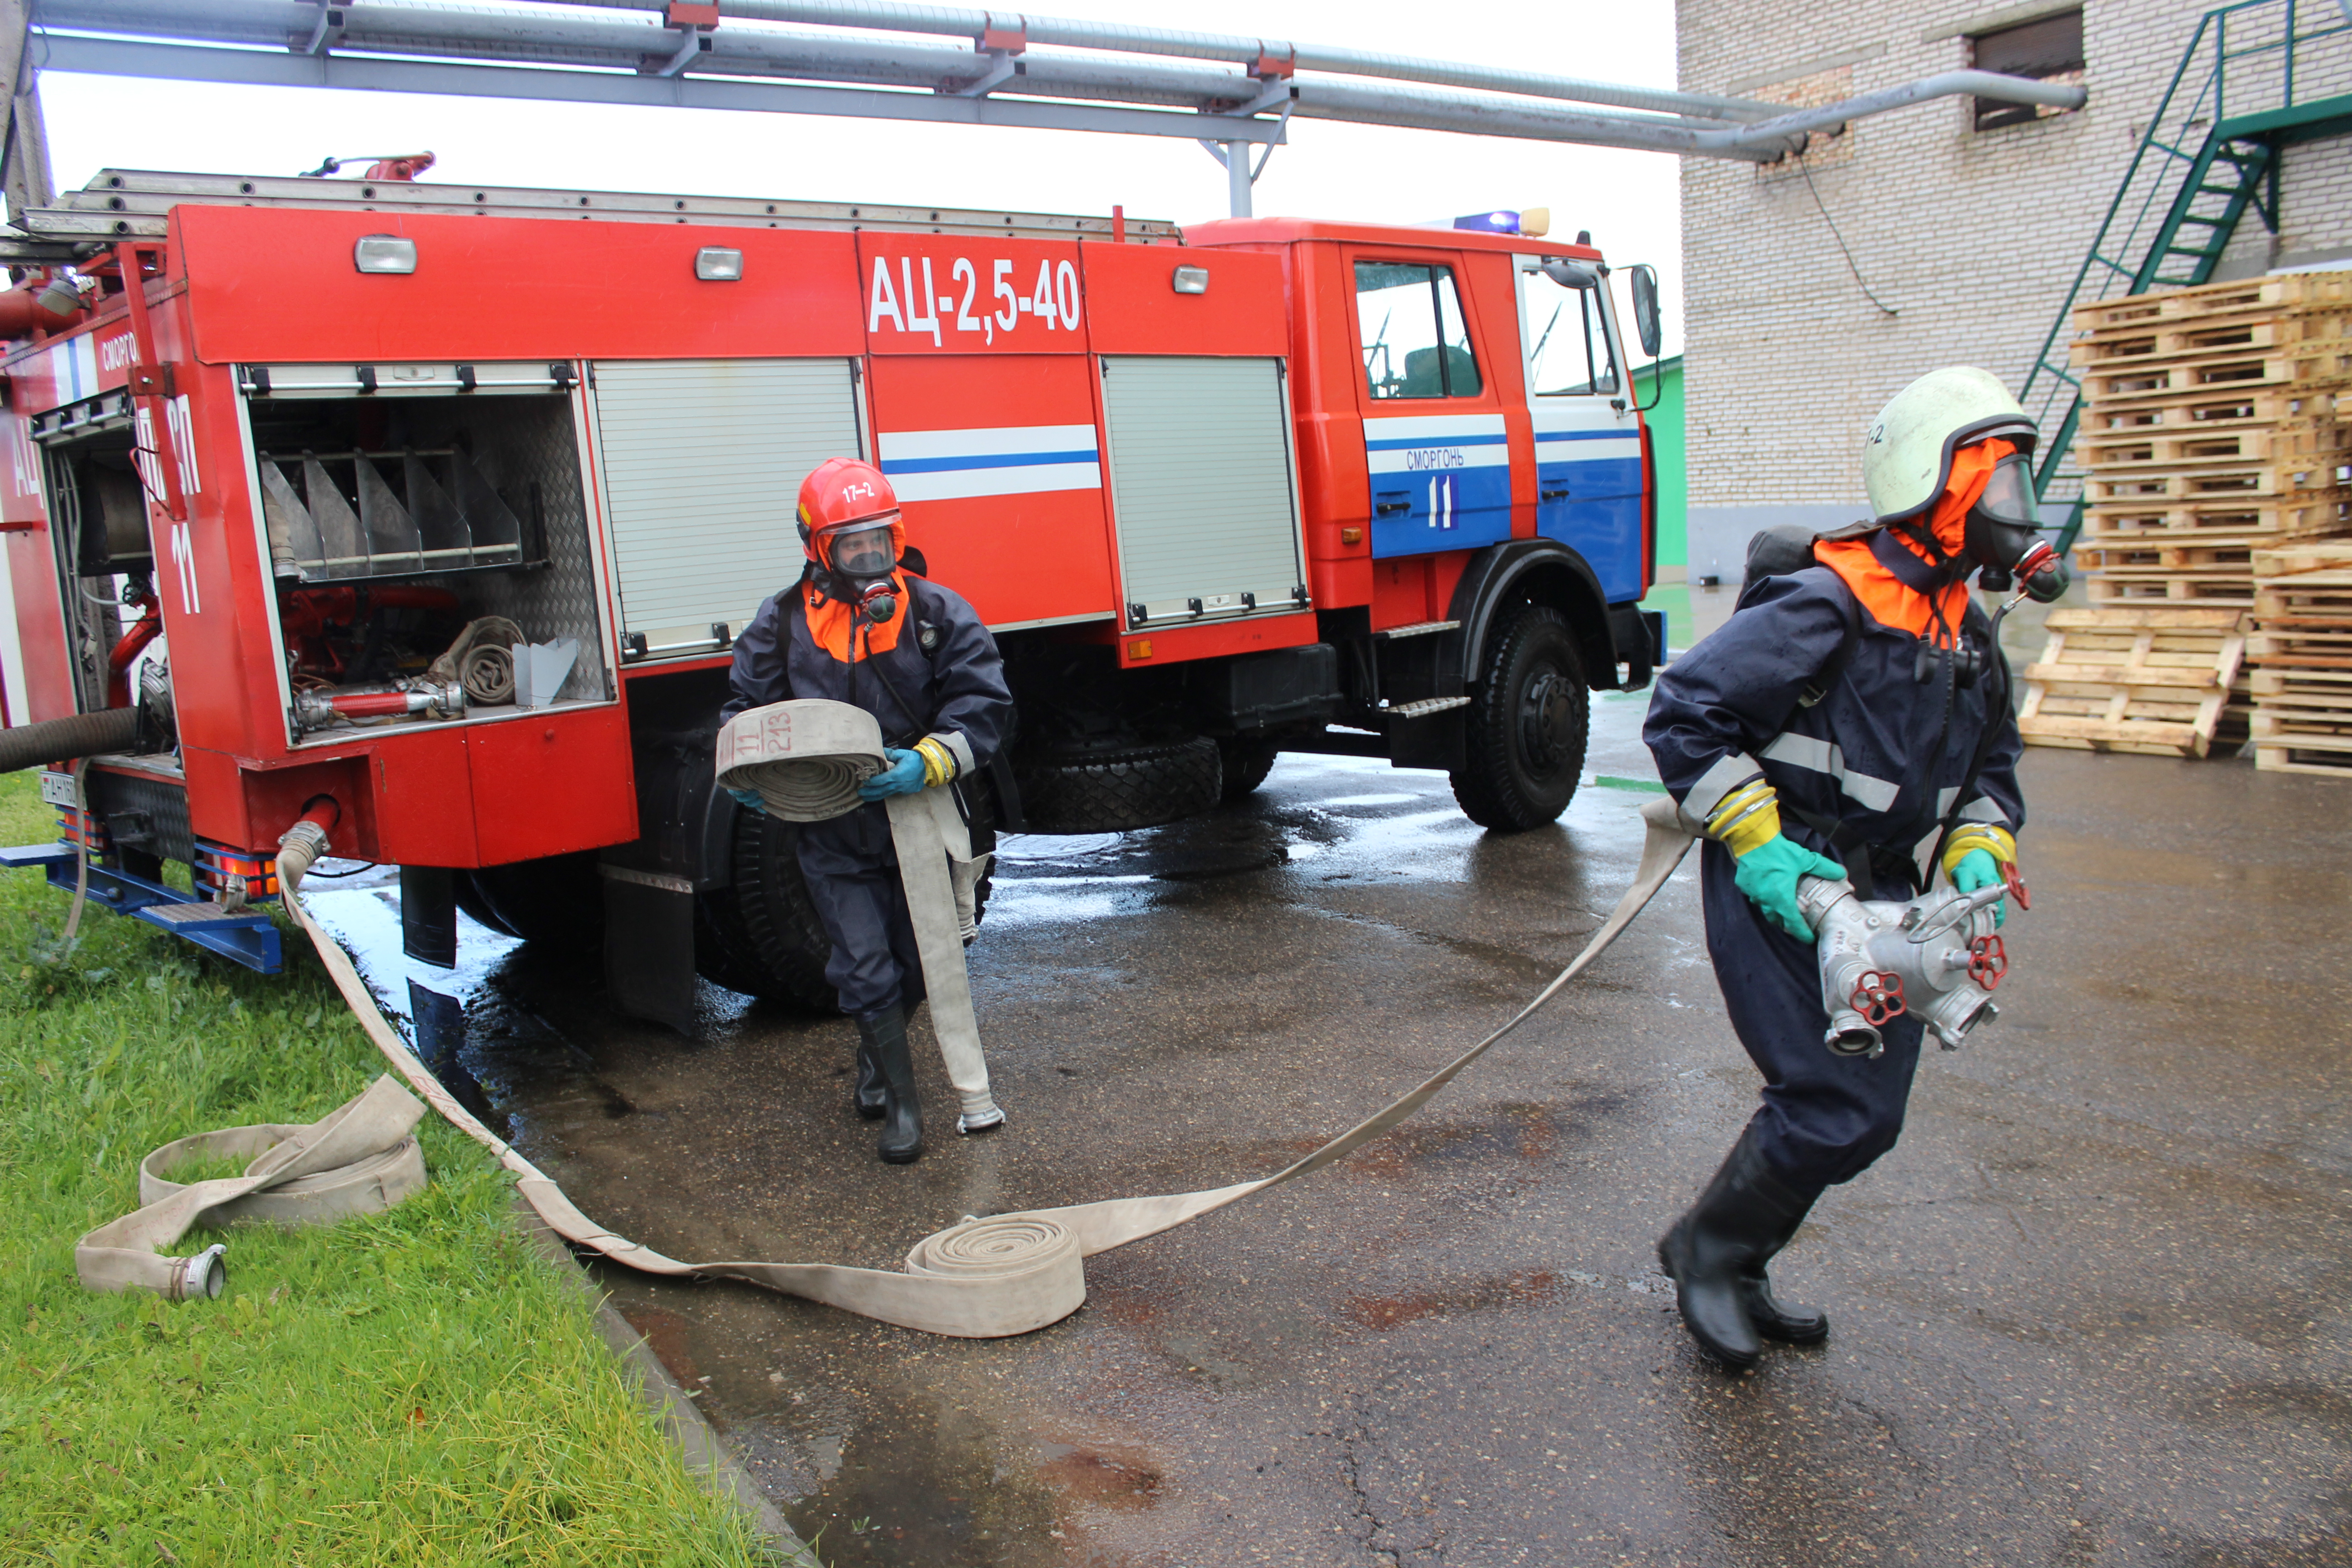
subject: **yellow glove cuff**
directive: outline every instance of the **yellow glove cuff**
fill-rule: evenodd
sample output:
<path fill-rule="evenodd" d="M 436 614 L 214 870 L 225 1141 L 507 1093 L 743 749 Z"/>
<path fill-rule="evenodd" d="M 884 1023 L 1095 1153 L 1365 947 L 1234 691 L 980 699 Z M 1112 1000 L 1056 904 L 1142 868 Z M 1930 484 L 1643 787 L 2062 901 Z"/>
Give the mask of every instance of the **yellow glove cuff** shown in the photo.
<path fill-rule="evenodd" d="M 1728 794 L 1707 820 L 1707 836 L 1724 843 L 1738 858 L 1781 834 L 1776 791 L 1762 779 L 1756 779 Z"/>
<path fill-rule="evenodd" d="M 2017 858 L 2014 837 L 2006 830 L 1989 824 L 1969 824 L 1957 828 L 1948 841 L 1940 863 L 1947 879 L 1952 877 L 1959 861 L 1969 853 L 1979 849 L 1989 852 L 1997 862 L 2014 863 Z"/>
<path fill-rule="evenodd" d="M 926 787 L 934 787 L 950 780 L 956 775 L 957 766 L 954 757 L 946 745 L 934 738 L 926 737 L 917 742 L 914 748 L 924 760 Z"/>

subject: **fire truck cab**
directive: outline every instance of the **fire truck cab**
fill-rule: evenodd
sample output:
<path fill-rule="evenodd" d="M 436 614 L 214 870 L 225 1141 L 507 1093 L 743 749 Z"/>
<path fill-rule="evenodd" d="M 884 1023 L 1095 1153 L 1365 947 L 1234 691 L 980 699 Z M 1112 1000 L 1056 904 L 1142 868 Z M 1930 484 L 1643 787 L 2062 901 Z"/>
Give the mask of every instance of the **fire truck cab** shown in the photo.
<path fill-rule="evenodd" d="M 824 1007 L 824 940 L 800 886 L 790 826 L 740 811 L 711 784 L 710 751 L 734 632 L 802 571 L 792 507 L 800 478 L 827 456 L 863 455 L 892 478 L 919 570 L 970 598 L 999 638 L 1018 709 L 1015 744 L 965 798 L 982 833 L 1141 828 L 1247 795 L 1283 750 L 1352 752 L 1446 772 L 1475 821 L 1513 830 L 1555 819 L 1581 777 L 1589 690 L 1640 687 L 1664 654 L 1664 623 L 1636 607 L 1652 578 L 1655 484 L 1607 265 L 1592 247 L 1513 235 L 1266 218 L 1196 226 L 680 197 L 107 173 L 67 202 L 72 264 L 29 270 L 23 289 L 48 290 L 1 364 L 11 466 L 0 510 L 13 621 L 0 636 L 8 721 L 43 761 L 97 752 L 66 826 L 93 854 L 92 895 L 131 910 L 163 900 L 162 860 L 189 863 L 199 899 L 229 906 L 267 885 L 277 837 L 320 795 L 338 805 L 337 853 L 403 867 L 404 918 L 428 936 L 452 900 L 512 935 L 602 945 L 622 1005 L 682 1022 L 695 978 Z M 1644 350 L 1656 353 L 1654 279 L 1632 268 Z"/>

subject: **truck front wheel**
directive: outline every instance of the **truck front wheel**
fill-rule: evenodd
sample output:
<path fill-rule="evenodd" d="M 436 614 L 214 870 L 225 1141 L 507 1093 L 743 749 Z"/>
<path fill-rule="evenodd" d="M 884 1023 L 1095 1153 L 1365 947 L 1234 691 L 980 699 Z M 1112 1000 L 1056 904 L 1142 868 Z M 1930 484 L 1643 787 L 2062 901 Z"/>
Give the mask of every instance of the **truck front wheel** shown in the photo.
<path fill-rule="evenodd" d="M 1465 815 L 1483 826 L 1502 831 L 1521 831 L 1555 820 L 1566 809 L 1580 782 L 1587 747 L 1590 700 L 1577 643 L 1563 616 L 1547 605 L 1528 605 L 1491 632 L 1480 672 L 1480 683 L 1465 716 L 1465 767 L 1449 775 L 1454 795 Z"/>

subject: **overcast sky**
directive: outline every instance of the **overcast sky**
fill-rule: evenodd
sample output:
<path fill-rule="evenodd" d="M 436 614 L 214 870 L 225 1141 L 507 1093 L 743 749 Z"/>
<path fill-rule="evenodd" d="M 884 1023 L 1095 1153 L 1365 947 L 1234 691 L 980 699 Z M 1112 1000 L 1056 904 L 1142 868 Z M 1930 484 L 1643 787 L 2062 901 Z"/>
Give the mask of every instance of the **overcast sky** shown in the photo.
<path fill-rule="evenodd" d="M 1060 212 L 1106 212 L 1118 203 L 1134 216 L 1194 222 L 1225 215 L 1225 174 L 1191 140 L 686 110 L 509 102 L 397 94 L 217 86 L 44 74 L 40 85 L 58 185 L 76 188 L 103 167 L 293 175 L 332 156 L 435 151 L 433 180 Z M 1667 306 L 1667 353 L 1679 352 L 1681 297 L 1676 160 L 1665 155 L 1298 120 L 1255 188 L 1257 213 L 1407 223 L 1492 208 L 1550 207 L 1556 235 L 1587 228 L 1612 263 L 1656 265 Z M 1655 0 L 1570 0 L 1539 6 L 1518 0 L 1205 0 L 1177 9 L 1122 0 L 1057 0 L 1052 13 L 1165 28 L 1233 33 L 1669 88 L 1675 84 L 1673 8 Z"/>

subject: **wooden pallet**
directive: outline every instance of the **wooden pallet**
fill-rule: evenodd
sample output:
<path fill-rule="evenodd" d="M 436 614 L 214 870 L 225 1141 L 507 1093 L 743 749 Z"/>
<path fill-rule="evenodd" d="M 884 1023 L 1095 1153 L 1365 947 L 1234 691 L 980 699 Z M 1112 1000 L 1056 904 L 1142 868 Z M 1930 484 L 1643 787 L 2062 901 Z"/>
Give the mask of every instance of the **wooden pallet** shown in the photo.
<path fill-rule="evenodd" d="M 2352 343 L 2337 348 L 2262 351 L 2238 356 L 2087 372 L 2080 378 L 2085 395 L 2095 403 L 2204 398 L 2232 391 L 2330 388 L 2352 382 Z"/>
<path fill-rule="evenodd" d="M 2293 666 L 2252 669 L 2249 675 L 2249 687 L 2258 708 L 2285 714 L 2305 714 L 2327 717 L 2337 722 L 2352 724 L 2352 669 Z"/>
<path fill-rule="evenodd" d="M 2208 504 L 2305 498 L 2339 488 L 2337 465 L 2308 460 L 2209 466 L 2171 469 L 2147 468 L 2121 472 L 2095 469 L 2086 481 L 2086 492 L 2093 504 L 2110 507 L 2157 506 L 2183 502 Z"/>
<path fill-rule="evenodd" d="M 2021 735 L 2031 744 L 2192 757 L 2204 757 L 2232 715 L 2232 687 L 2239 678 L 2245 641 L 2242 616 L 2227 609 L 2126 609 L 2054 610 L 2044 623 L 2052 637 L 2042 657 L 2023 670 L 2026 686 L 2019 720 Z"/>
<path fill-rule="evenodd" d="M 2326 419 L 2235 423 L 2225 428 L 2158 426 L 2077 437 L 2077 456 L 2081 466 L 2106 477 L 2153 469 L 2200 468 L 2268 463 L 2304 468 L 2332 468 L 2352 458 L 2352 425 Z"/>
<path fill-rule="evenodd" d="M 2288 576 L 2259 577 L 2254 581 L 2256 622 L 2267 628 L 2294 628 L 2305 630 L 2352 629 L 2352 571 L 2343 572 L 2312 572 Z"/>
<path fill-rule="evenodd" d="M 2093 506 L 2086 514 L 2086 536 L 2094 542 L 2146 539 L 2161 533 L 2186 542 L 2226 538 L 2232 542 L 2260 539 L 2266 544 L 2326 537 L 2352 528 L 2352 489 L 2330 491 L 2294 500 L 2144 500 Z"/>
<path fill-rule="evenodd" d="M 2258 771 L 2301 773 L 2352 780 L 2352 743 L 2342 746 L 2315 744 L 2308 740 L 2273 741 L 2267 744 L 2258 735 L 2253 742 Z"/>
<path fill-rule="evenodd" d="M 2352 305 L 2352 273 L 2326 272 L 2278 274 L 2098 301 L 2078 307 L 2074 317 L 2077 331 L 2088 333 L 2122 327 L 2241 311 Z"/>
<path fill-rule="evenodd" d="M 2285 311 L 2269 310 L 2181 318 L 2101 330 L 2070 343 L 2070 362 L 2073 368 L 2105 371 L 2170 361 L 2202 361 L 2277 350 L 2298 353 L 2311 348 L 2339 348 L 2352 323 L 2352 315 L 2339 310 Z"/>
<path fill-rule="evenodd" d="M 2258 578 L 2281 578 L 2299 576 L 2316 572 L 2352 572 L 2352 539 L 2339 542 L 2315 542 L 2263 548 L 2254 558 L 2254 573 Z"/>
<path fill-rule="evenodd" d="M 2112 543 L 2077 545 L 2074 555 L 2077 565 L 2084 571 L 2111 574 L 2140 575 L 2159 574 L 2228 574 L 2252 579 L 2252 543 L 2175 542 L 2165 539 Z"/>
<path fill-rule="evenodd" d="M 2250 663 L 2315 669 L 2352 669 L 2352 626 L 2341 630 L 2319 629 L 2289 623 L 2275 623 L 2254 631 L 2248 638 L 2247 658 Z"/>
<path fill-rule="evenodd" d="M 2336 414 L 2336 398 L 2330 389 L 2281 391 L 2257 388 L 2240 391 L 2219 389 L 2205 396 L 2178 399 L 2173 402 L 2090 406 L 2086 411 L 2082 428 L 2095 437 L 2130 431 L 2191 429 L 2214 430 L 2284 421 L 2334 418 Z"/>
<path fill-rule="evenodd" d="M 2256 599 L 2251 577 L 2235 577 L 2165 574 L 2140 577 L 2106 574 L 2084 578 L 2084 585 L 2094 606 L 2107 608 L 2167 605 L 2184 608 L 2251 609 Z"/>

